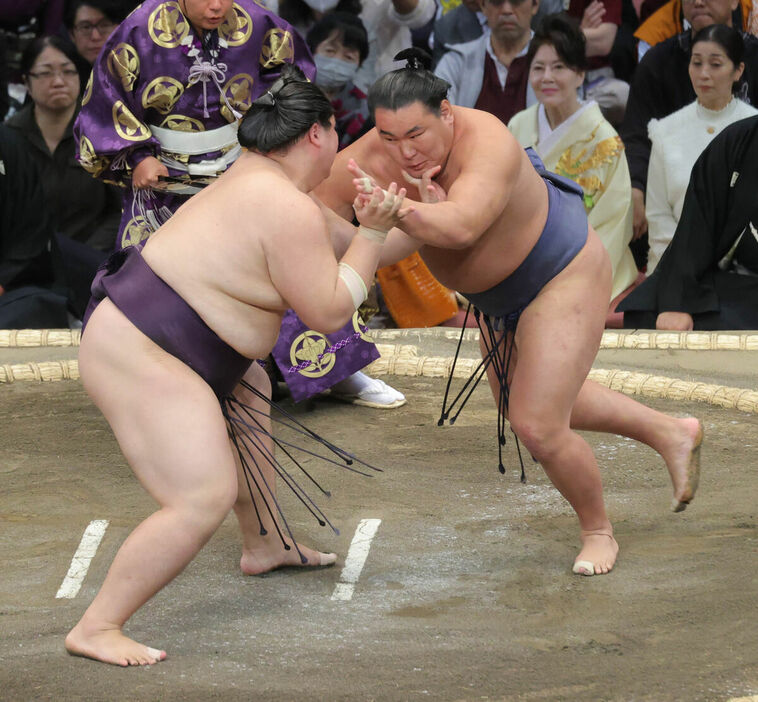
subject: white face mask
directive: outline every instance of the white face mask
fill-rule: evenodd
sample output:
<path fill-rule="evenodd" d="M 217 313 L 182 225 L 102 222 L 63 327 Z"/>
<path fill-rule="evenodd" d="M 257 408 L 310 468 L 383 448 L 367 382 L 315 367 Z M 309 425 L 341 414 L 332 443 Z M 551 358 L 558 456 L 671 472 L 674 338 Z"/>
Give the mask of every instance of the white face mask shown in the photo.
<path fill-rule="evenodd" d="M 338 4 L 340 0 L 304 0 L 305 3 L 313 10 L 317 12 L 324 13 L 334 9 Z"/>
<path fill-rule="evenodd" d="M 316 54 L 314 58 L 317 71 L 315 82 L 321 88 L 327 90 L 331 90 L 339 88 L 352 81 L 358 69 L 358 65 L 352 62 L 345 61 L 334 57 L 330 57 Z"/>

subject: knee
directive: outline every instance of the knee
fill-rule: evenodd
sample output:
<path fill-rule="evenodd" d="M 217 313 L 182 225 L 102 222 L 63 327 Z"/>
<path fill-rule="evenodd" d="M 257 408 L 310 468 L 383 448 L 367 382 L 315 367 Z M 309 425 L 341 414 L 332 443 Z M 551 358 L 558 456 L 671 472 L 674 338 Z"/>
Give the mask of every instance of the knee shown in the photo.
<path fill-rule="evenodd" d="M 510 420 L 512 430 L 537 462 L 549 460 L 560 451 L 561 445 L 566 439 L 565 433 L 569 431 L 567 427 L 563 427 L 535 416 L 523 415 L 512 412 Z"/>
<path fill-rule="evenodd" d="M 202 489 L 197 491 L 183 502 L 184 509 L 192 515 L 192 519 L 195 524 L 205 530 L 214 531 L 225 518 L 235 504 L 238 489 L 236 480 L 218 480 L 211 485 L 207 485 Z"/>

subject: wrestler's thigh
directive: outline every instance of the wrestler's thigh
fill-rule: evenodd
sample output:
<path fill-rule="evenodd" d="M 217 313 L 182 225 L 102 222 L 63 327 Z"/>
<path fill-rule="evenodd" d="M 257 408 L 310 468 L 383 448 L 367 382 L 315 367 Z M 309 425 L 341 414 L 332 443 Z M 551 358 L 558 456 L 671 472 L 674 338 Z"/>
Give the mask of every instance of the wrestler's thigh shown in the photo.
<path fill-rule="evenodd" d="M 607 253 L 592 230 L 587 244 L 572 262 L 544 288 L 522 314 L 516 332 L 518 359 L 512 378 L 510 393 L 510 411 L 546 423 L 567 424 L 576 398 L 595 358 L 603 332 L 605 318 L 610 298 L 611 274 Z"/>
<path fill-rule="evenodd" d="M 183 502 L 225 499 L 236 494 L 236 473 L 225 424 L 218 400 L 208 385 L 182 362 L 158 347 L 134 327 L 107 299 L 98 307 L 89 323 L 80 348 L 80 371 L 85 388 L 108 421 L 124 455 L 143 486 L 162 505 L 175 505 Z"/>

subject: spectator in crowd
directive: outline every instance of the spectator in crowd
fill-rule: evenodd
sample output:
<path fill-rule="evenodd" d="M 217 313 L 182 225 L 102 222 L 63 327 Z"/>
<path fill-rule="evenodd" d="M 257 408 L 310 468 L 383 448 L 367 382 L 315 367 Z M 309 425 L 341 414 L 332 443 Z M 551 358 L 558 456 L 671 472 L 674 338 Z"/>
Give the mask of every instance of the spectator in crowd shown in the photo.
<path fill-rule="evenodd" d="M 665 117 L 695 100 L 696 96 L 689 77 L 689 63 L 693 36 L 710 24 L 724 24 L 732 26 L 732 10 L 739 0 L 695 0 L 683 3 L 684 16 L 691 28 L 658 44 L 647 52 L 637 68 L 631 87 L 624 120 L 620 133 L 625 145 L 632 184 L 634 211 L 634 237 L 639 237 L 647 232 L 644 201 L 651 145 L 648 135 L 648 125 L 651 119 Z M 745 46 L 745 69 L 736 95 L 753 105 L 758 99 L 758 38 L 748 35 L 743 37 Z"/>
<path fill-rule="evenodd" d="M 685 30 L 682 0 L 669 0 L 647 16 L 641 16 L 642 23 L 636 30 L 634 35 L 638 41 L 638 55 L 640 60 L 651 47 Z M 740 0 L 732 13 L 732 25 L 750 31 L 750 20 L 753 15 L 752 11 L 755 6 L 752 0 Z M 643 2 L 643 9 L 647 4 Z"/>
<path fill-rule="evenodd" d="M 315 23 L 321 19 L 328 12 L 338 12 L 359 15 L 362 9 L 361 0 L 308 0 L 265 0 L 264 5 L 299 31 L 305 37 Z"/>
<path fill-rule="evenodd" d="M 296 28 L 305 36 L 312 26 L 327 12 L 334 11 L 359 14 L 368 35 L 369 52 L 355 78 L 355 83 L 364 93 L 377 78 L 395 67 L 393 57 L 399 51 L 412 45 L 411 30 L 422 28 L 433 19 L 436 11 L 436 0 L 265 0 L 266 6 Z"/>
<path fill-rule="evenodd" d="M 433 36 L 433 68 L 437 65 L 442 56 L 450 45 L 471 41 L 483 35 L 486 22 L 486 18 L 482 12 L 480 0 L 463 0 L 458 6 L 442 14 L 434 23 Z M 545 16 L 560 12 L 564 9 L 562 0 L 542 0 L 539 4 L 537 12 L 531 19 L 531 28 L 536 29 Z"/>
<path fill-rule="evenodd" d="M 531 36 L 530 23 L 538 8 L 538 0 L 482 0 L 482 11 L 486 18 L 489 31 L 473 41 L 450 46 L 435 69 L 435 73 L 450 84 L 448 98 L 452 104 L 467 107 L 473 107 L 492 113 L 506 124 L 513 115 L 536 102 L 536 98 L 529 85 L 527 53 Z"/>
<path fill-rule="evenodd" d="M 89 287 L 99 264 L 114 247 L 121 215 L 120 194 L 116 187 L 91 178 L 76 162 L 73 126 L 78 111 L 79 77 L 75 64 L 76 53 L 70 44 L 57 35 L 36 39 L 27 47 L 21 61 L 21 71 L 31 102 L 8 120 L 8 124 L 22 136 L 27 157 L 38 164 L 46 206 L 51 215 L 63 276 L 70 287 L 75 315 L 81 319 L 89 297 Z"/>
<path fill-rule="evenodd" d="M 622 18 L 622 0 L 570 0 L 568 14 L 577 19 L 586 38 L 586 51 L 588 62 L 583 89 L 585 97 L 596 101 L 607 119 L 614 125 L 621 125 L 629 92 L 629 86 L 626 82 L 616 79 L 611 63 L 611 53 Z"/>
<path fill-rule="evenodd" d="M 38 164 L 29 157 L 21 136 L 6 125 L 0 123 L 0 328 L 59 328 L 68 326 L 67 300 L 56 288 L 50 253 L 52 226 L 41 185 Z"/>
<path fill-rule="evenodd" d="M 433 43 L 432 66 L 436 67 L 449 46 L 472 41 L 482 36 L 487 19 L 481 11 L 480 0 L 462 0 L 461 4 L 438 17 L 435 21 L 433 31 Z"/>
<path fill-rule="evenodd" d="M 82 91 L 87 84 L 93 65 L 106 41 L 110 35 L 124 18 L 126 14 L 124 5 L 118 0 L 72 0 L 67 6 L 65 16 L 65 23 L 70 37 L 76 47 L 77 57 L 77 68 L 79 72 Z"/>
<path fill-rule="evenodd" d="M 328 13 L 311 28 L 305 39 L 313 55 L 317 71 L 316 83 L 327 95 L 335 112 L 336 127 L 341 149 L 362 135 L 370 126 L 366 94 L 353 84 L 356 73 L 368 54 L 368 40 L 366 31 L 359 17 L 346 13 Z"/>
<path fill-rule="evenodd" d="M 690 63 L 690 77 L 697 97 L 694 102 L 660 120 L 650 120 L 649 134 L 652 145 L 648 174 L 648 192 L 646 204 L 649 250 L 646 273 L 650 275 L 654 271 L 663 252 L 671 240 L 680 217 L 692 167 L 698 156 L 720 131 L 733 122 L 755 115 L 758 111 L 732 94 L 744 70 L 744 48 L 741 33 L 724 25 L 710 25 L 699 32 L 693 41 Z"/>
<path fill-rule="evenodd" d="M 522 146 L 535 148 L 548 170 L 578 182 L 584 192 L 584 204 L 590 224 L 598 234 L 609 254 L 613 271 L 610 314 L 614 311 L 619 296 L 632 286 L 638 274 L 634 259 L 628 245 L 632 235 L 631 202 L 631 185 L 622 142 L 614 129 L 603 116 L 595 101 L 579 102 L 578 92 L 584 81 L 587 62 L 584 37 L 577 20 L 563 15 L 553 15 L 544 19 L 532 38 L 529 53 L 530 67 L 529 80 L 539 103 L 514 116 L 507 126 Z M 621 327 L 621 314 L 606 320 Z"/>
<path fill-rule="evenodd" d="M 632 328 L 651 328 L 680 331 L 758 329 L 758 163 L 758 115 L 729 125 L 707 146 L 693 167 L 680 218 L 673 238 L 652 275 L 627 297 L 620 306 L 625 312 L 625 326 Z"/>
<path fill-rule="evenodd" d="M 437 6 L 434 0 L 362 0 L 362 10 L 360 15 L 369 36 L 369 55 L 357 73 L 356 84 L 365 92 L 382 74 L 399 67 L 394 58 L 399 51 L 412 46 L 412 30 L 422 28 L 434 18 Z"/>

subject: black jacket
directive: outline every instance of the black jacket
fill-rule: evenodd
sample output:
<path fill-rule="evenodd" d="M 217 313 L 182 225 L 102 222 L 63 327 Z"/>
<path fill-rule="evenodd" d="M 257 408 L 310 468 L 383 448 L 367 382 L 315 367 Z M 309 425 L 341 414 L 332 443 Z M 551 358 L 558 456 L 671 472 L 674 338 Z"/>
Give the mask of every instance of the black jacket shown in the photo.
<path fill-rule="evenodd" d="M 52 228 L 42 191 L 40 176 L 37 164 L 29 159 L 22 138 L 13 130 L 0 123 L 0 284 L 6 291 L 26 285 L 49 285 L 53 278 L 49 251 Z"/>
<path fill-rule="evenodd" d="M 758 117 L 752 117 L 732 124 L 715 137 L 694 165 L 685 198 L 682 213 L 672 240 L 652 275 L 630 294 L 618 307 L 625 312 L 648 311 L 655 314 L 669 311 L 688 312 L 694 317 L 696 329 L 758 329 L 758 276 L 740 275 L 720 269 L 719 264 L 730 251 L 742 232 L 748 237 L 753 237 L 750 225 L 758 227 Z M 653 326 L 649 324 L 637 324 L 632 316 L 625 314 L 625 327 L 629 316 L 630 326 Z"/>

